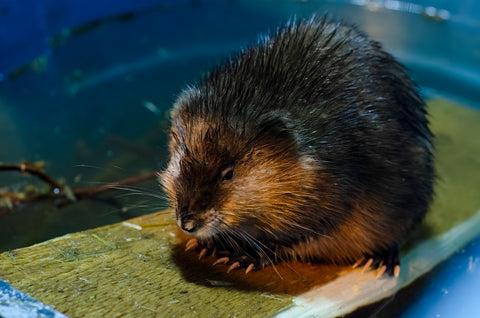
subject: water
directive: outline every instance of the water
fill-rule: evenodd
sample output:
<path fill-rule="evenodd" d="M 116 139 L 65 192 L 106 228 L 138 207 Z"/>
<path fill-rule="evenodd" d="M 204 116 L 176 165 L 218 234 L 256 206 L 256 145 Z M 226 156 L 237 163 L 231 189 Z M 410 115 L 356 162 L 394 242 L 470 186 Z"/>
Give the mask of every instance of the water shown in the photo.
<path fill-rule="evenodd" d="M 49 175 L 73 188 L 97 187 L 106 183 L 161 169 L 165 166 L 167 153 L 165 148 L 168 111 L 179 91 L 229 54 L 256 40 L 259 34 L 273 29 L 295 15 L 299 17 L 327 12 L 355 24 L 376 39 L 409 67 L 411 74 L 422 87 L 427 96 L 448 96 L 477 109 L 480 102 L 480 17 L 472 15 L 480 10 L 473 1 L 435 3 L 436 9 L 432 10 L 430 1 L 407 3 L 392 1 L 358 1 L 214 1 L 168 2 L 134 11 L 127 15 L 114 15 L 97 23 L 64 29 L 48 39 L 50 46 L 28 66 L 18 68 L 8 76 L 2 73 L 0 83 L 0 162 L 12 163 L 44 161 Z M 25 246 L 67 233 L 116 222 L 166 207 L 163 200 L 146 196 L 129 196 L 127 190 L 115 192 L 113 201 L 105 196 L 59 208 L 49 201 L 22 205 L 9 214 L 0 215 L 0 251 Z M 33 177 L 13 172 L 0 171 L 0 191 L 23 191 L 28 185 L 35 185 L 43 192 L 46 186 Z M 159 187 L 155 179 L 137 185 L 143 190 L 158 193 Z"/>

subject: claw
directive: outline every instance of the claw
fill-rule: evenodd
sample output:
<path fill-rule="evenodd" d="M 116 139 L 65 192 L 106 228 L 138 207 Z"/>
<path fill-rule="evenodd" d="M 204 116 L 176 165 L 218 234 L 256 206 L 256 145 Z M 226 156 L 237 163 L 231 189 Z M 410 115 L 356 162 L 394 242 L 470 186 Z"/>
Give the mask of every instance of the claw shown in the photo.
<path fill-rule="evenodd" d="M 220 258 L 216 260 L 213 264 L 213 266 L 217 265 L 217 264 L 221 263 L 225 264 L 229 262 L 229 257 L 222 257 L 224 258 Z"/>
<path fill-rule="evenodd" d="M 352 267 L 355 268 L 363 265 L 362 273 L 371 270 L 376 270 L 376 279 L 380 278 L 384 273 L 388 273 L 389 276 L 393 276 L 398 277 L 400 273 L 400 267 L 399 252 L 397 244 L 390 245 L 390 247 L 372 252 L 372 253 L 364 255 L 363 259 L 358 260 Z"/>
<path fill-rule="evenodd" d="M 228 273 L 233 270 L 239 267 L 240 267 L 240 263 L 238 262 L 233 263 L 228 269 L 227 272 Z"/>
<path fill-rule="evenodd" d="M 371 257 L 365 264 L 362 270 L 362 272 L 365 272 L 366 270 L 370 269 L 371 266 L 373 262 L 373 260 Z"/>
<path fill-rule="evenodd" d="M 385 261 L 381 260 L 378 265 L 377 267 L 376 265 L 377 269 L 378 269 L 382 267 L 383 265 L 384 267 L 384 262 Z"/>
<path fill-rule="evenodd" d="M 400 265 L 396 265 L 394 268 L 394 271 L 393 272 L 395 277 L 398 278 L 400 274 Z"/>
<path fill-rule="evenodd" d="M 246 269 L 245 274 L 247 274 L 253 270 L 254 266 L 254 265 L 252 262 Z"/>
<path fill-rule="evenodd" d="M 200 251 L 198 259 L 200 260 L 204 257 L 207 252 L 207 248 L 204 248 Z"/>
<path fill-rule="evenodd" d="M 387 268 L 387 267 L 388 266 L 384 265 L 380 267 L 377 273 L 376 278 L 377 279 L 381 277 L 385 272 Z"/>
<path fill-rule="evenodd" d="M 365 259 L 364 258 L 360 258 L 362 259 L 357 260 L 355 264 L 353 264 L 352 268 L 354 269 L 358 267 L 363 263 Z"/>
<path fill-rule="evenodd" d="M 186 243 L 185 252 L 186 252 L 197 247 L 198 246 L 198 242 L 196 238 L 193 238 L 189 240 Z"/>

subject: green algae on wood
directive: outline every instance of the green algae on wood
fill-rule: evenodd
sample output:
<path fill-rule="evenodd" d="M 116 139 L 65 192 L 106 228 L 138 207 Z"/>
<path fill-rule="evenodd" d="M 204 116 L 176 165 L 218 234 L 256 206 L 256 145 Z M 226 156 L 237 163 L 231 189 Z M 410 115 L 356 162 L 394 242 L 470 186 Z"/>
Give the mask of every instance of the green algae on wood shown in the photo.
<path fill-rule="evenodd" d="M 291 304 L 291 296 L 273 294 L 260 291 L 244 291 L 233 288 L 229 285 L 225 287 L 208 286 L 208 280 L 203 284 L 185 281 L 180 270 L 173 260 L 172 251 L 175 247 L 177 232 L 175 224 L 156 226 L 159 222 L 164 224 L 165 214 L 161 213 L 139 218 L 129 222 L 141 226 L 141 231 L 121 223 L 84 232 L 66 235 L 34 246 L 0 254 L 0 278 L 45 303 L 54 306 L 56 310 L 72 317 L 130 316 L 137 315 L 144 317 L 152 316 L 193 316 L 240 317 L 251 307 L 251 315 L 271 316 Z"/>
<path fill-rule="evenodd" d="M 436 163 L 438 178 L 435 185 L 435 198 L 425 222 L 428 226 L 432 235 L 444 233 L 452 227 L 459 224 L 469 218 L 480 208 L 480 112 L 466 107 L 443 100 L 432 100 L 429 105 L 431 128 L 435 135 Z"/>

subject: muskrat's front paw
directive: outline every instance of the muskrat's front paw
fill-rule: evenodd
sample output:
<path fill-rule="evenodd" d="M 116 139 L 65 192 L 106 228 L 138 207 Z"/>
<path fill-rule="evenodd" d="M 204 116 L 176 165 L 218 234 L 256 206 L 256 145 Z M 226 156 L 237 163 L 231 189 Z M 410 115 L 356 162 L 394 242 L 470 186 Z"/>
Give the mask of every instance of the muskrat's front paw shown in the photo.
<path fill-rule="evenodd" d="M 213 264 L 213 266 L 220 264 L 230 265 L 226 272 L 228 273 L 235 269 L 241 269 L 245 268 L 245 273 L 247 274 L 252 271 L 256 271 L 264 268 L 272 263 L 271 260 L 264 257 L 260 257 L 256 259 L 250 256 L 245 255 L 241 256 L 234 256 L 232 252 L 227 250 L 218 250 L 216 247 L 203 244 L 196 239 L 197 238 L 192 238 L 187 241 L 185 245 L 185 252 L 192 250 L 198 251 L 198 258 L 199 260 L 206 256 L 210 255 L 218 258 Z"/>
<path fill-rule="evenodd" d="M 214 266 L 218 264 L 231 264 L 226 273 L 228 273 L 235 269 L 241 269 L 245 268 L 245 275 L 252 271 L 256 271 L 264 268 L 268 264 L 262 260 L 257 260 L 252 258 L 248 256 L 241 256 L 239 257 L 223 257 L 216 260 L 213 264 Z"/>
<path fill-rule="evenodd" d="M 197 248 L 199 245 L 199 243 L 197 239 L 195 238 L 191 238 L 193 239 L 189 239 L 186 243 L 185 252 L 189 251 L 189 250 Z"/>
<path fill-rule="evenodd" d="M 399 252 L 398 246 L 396 244 L 391 247 L 382 251 L 376 252 L 365 256 L 357 261 L 352 267 L 355 268 L 363 265 L 363 271 L 371 269 L 377 269 L 377 273 L 376 277 L 379 278 L 386 272 L 391 276 L 398 277 L 400 273 L 400 269 Z"/>
<path fill-rule="evenodd" d="M 199 253 L 199 257 L 198 255 L 199 260 L 203 258 L 204 256 L 209 255 L 215 255 L 215 249 L 211 247 L 205 246 L 203 244 L 199 243 L 197 239 L 196 238 L 192 238 L 187 241 L 185 245 L 185 252 L 186 252 L 193 249 L 197 250 Z"/>

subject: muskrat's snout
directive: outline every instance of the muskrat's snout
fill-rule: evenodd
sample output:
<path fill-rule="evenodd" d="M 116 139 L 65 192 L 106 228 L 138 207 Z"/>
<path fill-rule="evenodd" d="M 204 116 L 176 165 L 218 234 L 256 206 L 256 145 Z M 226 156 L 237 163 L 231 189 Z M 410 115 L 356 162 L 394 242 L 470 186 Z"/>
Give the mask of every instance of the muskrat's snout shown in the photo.
<path fill-rule="evenodd" d="M 199 198 L 191 198 L 179 201 L 176 210 L 176 217 L 177 223 L 181 229 L 190 234 L 192 234 L 198 237 L 207 237 L 213 234 L 215 231 L 216 220 L 218 220 L 215 210 L 204 195 Z"/>
<path fill-rule="evenodd" d="M 201 225 L 199 221 L 195 219 L 194 215 L 190 212 L 187 206 L 186 206 L 179 208 L 176 213 L 177 221 L 178 225 L 185 231 L 191 233 L 195 232 L 197 229 L 201 227 Z"/>

